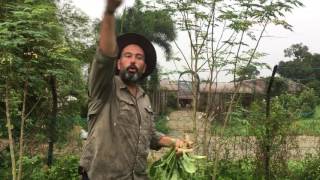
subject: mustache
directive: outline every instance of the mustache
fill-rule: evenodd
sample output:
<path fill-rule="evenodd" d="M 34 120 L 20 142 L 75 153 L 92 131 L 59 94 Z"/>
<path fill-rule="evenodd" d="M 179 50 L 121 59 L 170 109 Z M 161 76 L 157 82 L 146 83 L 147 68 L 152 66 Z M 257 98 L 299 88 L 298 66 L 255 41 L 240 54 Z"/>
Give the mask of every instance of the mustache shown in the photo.
<path fill-rule="evenodd" d="M 130 69 L 135 69 L 138 73 L 138 69 L 135 65 L 131 65 L 127 67 L 126 70 L 128 71 Z"/>

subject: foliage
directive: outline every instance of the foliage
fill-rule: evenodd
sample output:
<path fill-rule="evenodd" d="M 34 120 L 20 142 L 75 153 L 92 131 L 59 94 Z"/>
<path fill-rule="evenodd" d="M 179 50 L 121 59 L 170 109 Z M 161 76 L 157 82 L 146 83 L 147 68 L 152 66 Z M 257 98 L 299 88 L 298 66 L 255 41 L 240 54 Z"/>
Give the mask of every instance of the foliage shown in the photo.
<path fill-rule="evenodd" d="M 284 77 L 291 79 L 295 81 L 300 82 L 315 90 L 317 96 L 319 96 L 320 94 L 320 80 L 319 82 L 320 74 L 320 68 L 319 70 L 320 64 L 320 55 L 316 53 L 314 54 L 310 53 L 308 47 L 301 43 L 299 44 L 294 44 L 290 47 L 284 50 L 285 56 L 286 57 L 292 59 L 289 61 L 281 61 L 279 64 L 279 74 Z"/>
<path fill-rule="evenodd" d="M 252 159 L 248 159 L 232 160 L 224 159 L 219 161 L 219 167 L 216 179 L 221 180 L 237 179 L 240 180 L 251 180 L 256 179 L 254 175 L 255 169 L 255 161 Z"/>
<path fill-rule="evenodd" d="M 318 106 L 315 108 L 315 112 L 313 116 L 308 118 L 300 118 L 299 121 L 297 121 L 293 123 L 291 129 L 292 127 L 293 134 L 298 135 L 317 136 L 319 136 L 320 134 L 320 106 Z"/>
<path fill-rule="evenodd" d="M 176 152 L 174 148 L 173 148 L 168 152 L 160 159 L 152 164 L 149 171 L 149 176 L 150 174 L 151 179 L 158 180 L 168 180 L 166 179 L 175 180 L 180 180 L 192 179 L 196 180 L 203 179 L 209 179 L 209 175 L 203 176 L 203 172 L 199 172 L 204 169 L 202 169 L 197 167 L 197 160 L 206 158 L 202 156 L 194 156 L 188 153 L 184 152 L 183 151 L 182 156 L 180 156 L 176 155 Z M 202 176 L 198 176 L 199 173 Z"/>
<path fill-rule="evenodd" d="M 43 157 L 37 155 L 32 157 L 25 156 L 21 159 L 24 161 L 22 161 L 24 169 L 24 173 L 22 177 L 22 179 L 31 180 L 41 180 L 45 179 L 52 180 L 61 180 L 70 179 L 75 180 L 79 178 L 78 171 L 78 166 L 79 158 L 76 156 L 71 155 L 67 155 L 60 157 L 57 158 L 53 165 L 49 168 L 45 165 L 43 165 L 44 161 Z M 5 174 L 1 173 L 0 175 L 1 179 L 11 179 L 11 176 L 9 174 Z M 3 169 L 3 166 L 1 166 L 1 169 L 5 171 L 9 171 L 9 167 Z"/>
<path fill-rule="evenodd" d="M 9 151 L 6 149 L 1 151 L 0 152 L 0 170 L 1 168 L 0 175 L 0 179 L 8 179 L 10 178 L 7 178 L 11 176 L 10 167 L 11 169 L 10 155 Z"/>
<path fill-rule="evenodd" d="M 0 39 L 1 49 L 0 55 L 4 63 L 0 67 L 4 75 L 0 79 L 1 82 L 10 81 L 10 87 L 11 92 L 10 96 L 12 116 L 14 120 L 14 127 L 19 126 L 19 121 L 15 120 L 19 117 L 19 109 L 21 109 L 23 87 L 20 85 L 27 81 L 29 92 L 27 98 L 27 110 L 30 111 L 33 106 L 37 106 L 30 119 L 27 123 L 37 124 L 37 121 L 44 122 L 40 126 L 46 124 L 44 119 L 49 119 L 46 114 L 50 114 L 51 101 L 48 80 L 50 76 L 55 76 L 58 80 L 58 92 L 61 114 L 72 114 L 77 113 L 80 104 L 85 101 L 84 94 L 85 94 L 84 81 L 82 77 L 81 63 L 79 59 L 72 54 L 71 48 L 64 36 L 64 28 L 55 16 L 58 10 L 54 3 L 50 1 L 27 1 L 24 3 L 12 1 L 5 3 L 3 7 L 7 13 L 5 15 L 5 21 L 1 20 L 0 32 L 3 38 Z M 70 101 L 71 96 L 77 99 L 76 101 Z M 4 93 L 0 91 L 1 95 Z"/>
<path fill-rule="evenodd" d="M 284 79 L 285 78 L 275 77 L 273 83 L 272 87 L 271 88 L 271 97 L 279 96 L 284 94 L 288 93 L 289 87 L 288 80 Z M 270 78 L 266 78 L 265 81 L 265 82 L 269 82 L 270 80 Z"/>
<path fill-rule="evenodd" d="M 125 11 L 120 18 L 117 18 L 117 32 L 120 34 L 132 32 L 130 33 L 138 33 L 143 35 L 151 41 L 155 43 L 165 50 L 165 54 L 167 55 L 167 61 L 171 57 L 172 49 L 170 44 L 176 37 L 175 25 L 170 15 L 167 11 L 154 9 L 155 10 L 149 10 L 148 6 L 143 4 L 141 0 L 137 0 L 134 5 Z"/>
<path fill-rule="evenodd" d="M 287 23 L 284 17 L 285 12 L 290 12 L 296 7 L 302 6 L 301 2 L 297 0 L 291 1 L 281 0 L 276 2 L 268 1 L 251 0 L 221 1 L 204 1 L 169 0 L 165 1 L 157 1 L 158 5 L 156 8 L 160 7 L 170 12 L 179 30 L 186 32 L 191 48 L 191 58 L 186 58 L 186 52 L 180 51 L 188 69 L 197 72 L 197 73 L 206 68 L 210 69 L 211 77 L 215 71 L 220 71 L 221 67 L 227 67 L 235 77 L 237 72 L 248 77 L 258 74 L 254 67 L 267 65 L 262 63 L 258 63 L 253 61 L 265 55 L 264 53 L 258 53 L 257 48 L 266 28 L 270 24 L 279 25 L 286 29 L 291 30 L 291 25 Z M 185 44 L 179 44 L 177 48 L 185 46 Z M 229 69 L 230 65 L 233 65 L 234 69 Z"/>
<path fill-rule="evenodd" d="M 305 179 L 309 180 L 314 179 L 319 179 L 320 175 L 320 157 L 319 155 L 315 156 L 308 155 L 303 162 L 303 164 L 302 166 L 304 167 L 302 172 L 301 173 L 299 177 L 299 179 Z"/>
<path fill-rule="evenodd" d="M 261 116 L 265 113 L 265 103 L 259 102 L 253 104 L 251 111 L 249 115 L 248 120 L 250 124 L 250 130 L 257 140 L 257 153 L 256 158 L 257 162 L 256 171 L 260 176 L 266 178 L 270 175 L 272 179 L 273 178 L 280 178 L 286 176 L 288 173 L 288 168 L 287 164 L 288 158 L 288 150 L 293 147 L 294 139 L 295 138 L 288 136 L 292 134 L 291 127 L 292 123 L 296 121 L 298 118 L 297 110 L 295 108 L 297 104 L 289 104 L 291 96 L 282 96 L 280 97 L 275 97 L 271 102 L 270 117 Z M 292 139 L 287 139 L 290 137 Z"/>
<path fill-rule="evenodd" d="M 313 154 L 315 155 L 308 154 L 304 159 L 300 160 L 293 160 L 289 161 L 290 176 L 287 178 L 292 179 L 311 180 L 315 179 L 319 179 L 320 175 L 320 168 L 319 170 L 320 164 L 320 158 L 319 154 Z"/>
<path fill-rule="evenodd" d="M 214 134 L 221 134 L 223 131 L 223 135 L 228 137 L 231 136 L 245 136 L 252 135 L 250 131 L 249 130 L 250 125 L 247 118 L 248 110 L 247 110 L 241 106 L 236 106 L 233 111 L 233 112 L 230 113 L 230 119 L 228 122 L 228 123 L 224 129 L 222 124 L 218 121 L 214 121 L 211 125 L 211 133 Z"/>
<path fill-rule="evenodd" d="M 176 109 L 178 108 L 177 103 L 177 95 L 174 91 L 174 93 L 170 93 L 169 91 L 167 99 L 167 107 L 172 109 Z"/>
<path fill-rule="evenodd" d="M 169 128 L 167 125 L 167 116 L 163 115 L 161 115 L 155 120 L 155 124 L 157 131 L 161 132 L 165 134 L 168 134 L 170 129 Z"/>
<path fill-rule="evenodd" d="M 260 73 L 260 72 L 257 67 L 251 64 L 250 65 L 243 67 L 239 68 L 236 73 L 240 78 L 235 81 L 240 81 L 250 79 L 255 79 Z"/>
<path fill-rule="evenodd" d="M 187 71 L 192 72 L 192 91 L 193 97 L 192 101 L 193 113 L 193 130 L 194 140 L 197 145 L 198 141 L 198 124 L 196 118 L 198 103 L 198 94 L 199 89 L 195 87 L 196 75 L 205 72 L 209 80 L 209 87 L 211 88 L 213 83 L 217 80 L 218 74 L 224 70 L 227 70 L 234 75 L 234 81 L 238 79 L 242 80 L 258 74 L 254 67 L 266 65 L 255 61 L 266 54 L 257 52 L 257 50 L 263 37 L 267 27 L 272 24 L 281 26 L 286 29 L 291 30 L 291 25 L 285 21 L 284 16 L 285 12 L 291 12 L 293 8 L 303 6 L 299 0 L 290 1 L 284 0 L 280 0 L 276 2 L 271 1 L 249 0 L 223 1 L 199 1 L 177 0 L 159 0 L 157 6 L 170 12 L 179 30 L 185 33 L 190 49 L 186 52 L 180 49 L 186 45 L 174 43 L 179 50 L 181 56 L 185 63 L 182 71 Z M 212 113 L 213 106 L 211 94 L 210 92 L 207 99 L 206 116 L 204 124 L 205 128 L 210 120 L 214 119 L 216 114 Z M 203 149 L 206 149 L 207 137 L 206 131 L 203 131 Z M 232 96 L 229 110 L 230 110 L 238 90 L 237 88 Z M 227 121 L 230 112 L 227 112 L 225 118 L 221 118 Z M 239 75 L 247 77 L 237 77 L 237 71 Z"/>
<path fill-rule="evenodd" d="M 320 106 L 315 107 L 315 112 L 313 116 L 308 118 L 299 118 L 290 125 L 290 132 L 294 135 L 320 136 Z M 231 136 L 253 136 L 255 132 L 249 131 L 250 125 L 247 118 L 247 109 L 245 114 L 236 107 L 231 114 L 231 118 L 224 130 L 224 135 L 228 137 Z M 286 98 L 284 107 L 287 107 L 287 103 L 291 105 L 291 109 L 294 113 L 295 111 L 298 117 L 301 113 L 300 106 L 298 101 L 298 97 L 286 94 L 292 98 Z M 223 127 L 220 122 L 213 122 L 211 128 L 212 134 L 220 134 Z M 284 97 L 285 95 L 280 96 Z"/>
<path fill-rule="evenodd" d="M 79 178 L 78 170 L 79 162 L 79 157 L 71 155 L 70 156 L 66 156 L 58 159 L 57 160 L 53 166 L 49 169 L 48 178 L 48 179 L 57 180 L 64 180 L 66 179 L 75 180 Z"/>
<path fill-rule="evenodd" d="M 20 147 L 19 157 L 22 157 L 24 144 L 42 143 L 47 142 L 46 137 L 53 141 L 64 139 L 65 131 L 72 126 L 72 120 L 70 123 L 69 118 L 79 113 L 79 109 L 85 101 L 85 81 L 82 75 L 82 66 L 85 61 L 81 54 L 90 54 L 87 46 L 78 35 L 70 33 L 70 31 L 79 31 L 79 29 L 68 28 L 61 22 L 67 18 L 76 24 L 80 22 L 83 23 L 89 19 L 64 13 L 64 16 L 59 16 L 60 10 L 56 1 L 42 0 L 25 1 L 19 0 L 10 1 L 1 2 L 0 29 L 0 69 L 3 75 L 0 78 L 1 84 L 6 84 L 6 87 L 1 86 L 0 91 L 0 108 L 6 110 L 6 116 L 1 110 L 0 113 L 1 120 L 5 116 L 9 123 L 10 118 L 12 123 L 8 128 L 8 134 L 0 134 L 6 137 L 13 132 L 13 137 L 11 143 L 17 147 L 15 144 L 19 137 Z M 12 155 L 12 169 L 13 179 L 15 179 L 15 159 Z M 11 154 L 14 155 L 16 149 L 10 148 Z M 4 99 L 6 99 L 6 106 L 4 109 Z M 59 128 L 58 130 L 54 125 L 55 123 Z M 75 54 L 75 49 L 80 52 Z M 56 83 L 51 83 L 53 78 Z M 23 143 L 25 136 L 27 140 Z M 19 178 L 21 168 L 19 167 Z M 55 93 L 58 97 L 53 97 Z M 1 121 L 1 126 L 5 123 Z M 31 146 L 26 146 L 27 150 Z M 64 133 L 56 133 L 62 131 Z"/>
<path fill-rule="evenodd" d="M 302 91 L 299 96 L 299 100 L 301 109 L 301 116 L 306 118 L 307 117 L 312 117 L 314 115 L 317 104 L 319 100 L 318 100 L 319 98 L 315 95 L 315 91 L 312 89 L 307 89 L 303 91 Z"/>

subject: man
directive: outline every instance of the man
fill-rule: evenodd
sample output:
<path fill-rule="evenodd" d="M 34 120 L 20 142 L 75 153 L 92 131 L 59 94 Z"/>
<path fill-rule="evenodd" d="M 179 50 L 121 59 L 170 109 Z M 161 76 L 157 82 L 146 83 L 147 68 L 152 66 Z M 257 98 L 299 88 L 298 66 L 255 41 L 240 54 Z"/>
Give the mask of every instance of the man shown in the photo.
<path fill-rule="evenodd" d="M 148 97 L 143 90 L 137 83 L 142 79 L 149 75 L 156 66 L 156 53 L 154 47 L 147 39 L 140 35 L 136 34 L 126 34 L 116 38 L 115 31 L 115 22 L 114 13 L 121 3 L 119 0 L 108 0 L 106 10 L 101 25 L 99 45 L 96 55 L 92 63 L 89 78 L 89 107 L 88 111 L 89 127 L 88 137 L 80 161 L 80 169 L 83 179 L 100 180 L 133 180 L 148 179 L 146 174 L 147 156 L 150 148 L 156 150 L 164 146 L 168 147 L 172 146 L 178 148 L 184 146 L 184 142 L 180 140 L 176 140 L 159 133 L 155 129 L 153 119 L 153 114 Z"/>

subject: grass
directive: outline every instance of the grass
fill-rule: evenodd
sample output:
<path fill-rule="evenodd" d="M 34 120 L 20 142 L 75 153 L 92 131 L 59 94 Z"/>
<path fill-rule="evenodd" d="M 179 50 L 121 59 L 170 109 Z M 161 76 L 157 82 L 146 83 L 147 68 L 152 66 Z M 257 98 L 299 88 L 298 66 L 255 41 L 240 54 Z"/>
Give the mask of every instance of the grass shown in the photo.
<path fill-rule="evenodd" d="M 249 134 L 249 126 L 246 124 L 240 123 L 236 123 L 228 124 L 224 130 L 223 129 L 223 125 L 217 122 L 212 125 L 212 130 L 211 128 L 212 134 L 219 135 L 221 135 L 223 132 L 223 135 L 228 136 L 248 136 Z"/>
<path fill-rule="evenodd" d="M 320 105 L 318 106 L 317 106 L 314 114 L 313 117 L 309 118 L 302 118 L 299 120 L 295 122 L 294 122 L 292 127 L 294 131 L 297 135 L 304 135 L 315 136 L 319 136 L 320 134 Z"/>

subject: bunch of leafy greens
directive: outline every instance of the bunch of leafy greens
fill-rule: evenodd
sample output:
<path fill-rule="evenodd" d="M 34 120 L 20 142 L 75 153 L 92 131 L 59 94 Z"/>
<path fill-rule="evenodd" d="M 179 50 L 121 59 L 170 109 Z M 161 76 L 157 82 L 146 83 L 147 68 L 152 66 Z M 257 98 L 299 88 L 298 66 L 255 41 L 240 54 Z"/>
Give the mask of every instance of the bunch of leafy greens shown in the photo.
<path fill-rule="evenodd" d="M 149 171 L 150 178 L 154 180 L 176 180 L 199 179 L 204 179 L 199 176 L 206 173 L 199 172 L 205 170 L 198 165 L 200 165 L 199 161 L 205 160 L 205 156 L 198 156 L 192 155 L 186 152 L 183 152 L 181 156 L 176 154 L 176 152 L 174 148 L 168 152 L 160 159 L 152 164 Z"/>

